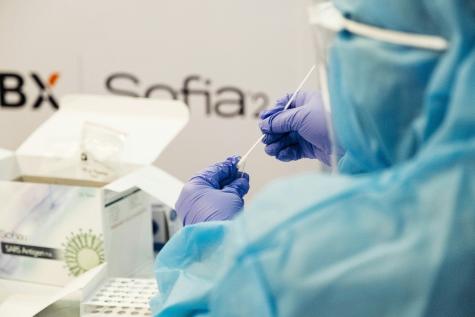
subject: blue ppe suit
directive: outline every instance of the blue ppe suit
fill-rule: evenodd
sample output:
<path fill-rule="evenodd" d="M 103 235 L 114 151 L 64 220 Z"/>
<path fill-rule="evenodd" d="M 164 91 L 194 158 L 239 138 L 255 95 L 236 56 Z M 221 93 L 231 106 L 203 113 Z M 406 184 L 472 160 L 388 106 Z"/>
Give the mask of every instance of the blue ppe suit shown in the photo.
<path fill-rule="evenodd" d="M 382 5 L 378 0 L 336 0 L 335 5 L 348 16 L 359 22 L 395 30 L 443 36 L 451 45 L 447 52 L 436 52 L 384 43 L 351 34 L 341 33 L 335 41 L 331 54 L 329 80 L 336 133 L 346 153 L 340 162 L 341 176 L 306 174 L 273 184 L 262 193 L 233 221 L 208 223 L 186 227 L 169 242 L 157 259 L 156 274 L 161 294 L 152 300 L 152 309 L 157 316 L 463 316 L 475 316 L 475 2 L 467 0 L 391 0 Z"/>

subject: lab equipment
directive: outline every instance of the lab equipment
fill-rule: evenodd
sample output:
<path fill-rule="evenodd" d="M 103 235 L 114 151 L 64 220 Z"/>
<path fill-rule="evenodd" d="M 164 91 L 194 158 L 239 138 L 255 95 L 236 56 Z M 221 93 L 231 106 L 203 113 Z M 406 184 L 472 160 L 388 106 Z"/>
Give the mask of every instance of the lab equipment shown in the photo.
<path fill-rule="evenodd" d="M 348 32 L 339 33 L 330 47 L 328 80 L 336 133 L 346 151 L 338 165 L 348 174 L 365 172 L 360 175 L 328 175 L 315 173 L 295 177 L 272 185 L 260 195 L 233 222 L 212 222 L 186 227 L 169 242 L 157 259 L 156 274 L 162 294 L 153 300 L 152 307 L 156 316 L 421 316 L 475 316 L 474 296 L 475 292 L 475 215 L 474 209 L 475 175 L 475 90 L 475 11 L 468 1 L 438 1 L 404 0 L 387 2 L 383 5 L 377 0 L 334 0 L 344 16 L 365 24 L 446 38 L 451 47 L 443 51 L 390 43 Z"/>
<path fill-rule="evenodd" d="M 151 316 L 149 302 L 152 297 L 158 293 L 157 285 L 154 279 L 146 278 L 110 278 L 105 281 L 81 304 L 83 316 L 94 316 L 101 315 L 113 317 L 118 317 Z"/>
<path fill-rule="evenodd" d="M 330 167 L 332 149 L 327 127 L 327 115 L 323 112 L 325 111 L 321 94 L 317 92 L 299 92 L 290 106 L 288 110 L 284 110 L 290 96 L 286 96 L 278 101 L 275 107 L 261 114 L 259 126 L 264 135 L 263 141 L 266 145 L 265 150 L 267 154 L 274 156 L 279 160 L 287 162 L 304 158 L 319 159 Z"/>
<path fill-rule="evenodd" d="M 127 137 L 126 133 L 110 128 L 106 126 L 85 121 L 83 125 L 81 135 L 80 151 L 79 156 L 83 173 L 95 179 L 112 179 L 118 176 L 123 169 L 120 158 L 124 149 L 124 144 Z"/>
<path fill-rule="evenodd" d="M 283 110 L 287 110 L 290 106 L 296 97 L 298 93 L 303 87 L 309 78 L 316 68 L 316 65 L 313 65 L 308 72 L 293 94 L 289 99 Z M 244 171 L 245 165 L 249 156 L 257 146 L 259 144 L 263 141 L 264 137 L 264 135 L 263 134 L 251 147 L 242 157 L 238 164 L 238 168 L 240 171 Z"/>
<path fill-rule="evenodd" d="M 182 220 L 184 225 L 189 225 L 207 221 L 228 220 L 233 218 L 243 207 L 244 203 L 243 198 L 247 193 L 249 189 L 249 175 L 238 171 L 237 164 L 240 158 L 235 156 L 229 158 L 223 162 L 215 164 L 200 172 L 189 181 L 184 187 L 178 199 L 175 209 L 179 216 Z"/>

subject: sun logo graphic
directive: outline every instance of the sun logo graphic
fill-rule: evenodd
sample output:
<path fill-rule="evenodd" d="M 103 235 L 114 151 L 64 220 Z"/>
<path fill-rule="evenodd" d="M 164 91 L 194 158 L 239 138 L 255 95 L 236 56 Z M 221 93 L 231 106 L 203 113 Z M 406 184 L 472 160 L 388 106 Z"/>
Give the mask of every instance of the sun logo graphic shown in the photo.
<path fill-rule="evenodd" d="M 66 242 L 62 245 L 64 249 L 64 257 L 67 268 L 71 276 L 78 276 L 87 271 L 101 264 L 105 261 L 102 235 L 93 234 L 92 230 L 85 232 L 79 229 L 79 233 L 71 233 Z"/>

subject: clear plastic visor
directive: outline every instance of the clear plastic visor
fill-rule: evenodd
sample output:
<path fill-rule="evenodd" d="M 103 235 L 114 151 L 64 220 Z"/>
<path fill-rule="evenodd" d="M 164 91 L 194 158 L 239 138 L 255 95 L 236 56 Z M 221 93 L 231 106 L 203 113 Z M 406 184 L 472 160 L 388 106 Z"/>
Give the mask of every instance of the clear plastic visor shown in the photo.
<path fill-rule="evenodd" d="M 332 108 L 328 83 L 328 76 L 329 54 L 335 38 L 339 32 L 345 31 L 360 36 L 387 43 L 434 51 L 446 51 L 450 43 L 443 38 L 435 36 L 401 32 L 385 29 L 357 22 L 346 18 L 330 1 L 318 1 L 309 9 L 310 22 L 314 36 L 316 51 L 316 62 L 319 78 L 319 91 L 321 92 L 326 115 L 326 123 L 332 148 L 331 165 L 331 169 L 334 173 L 338 172 L 337 164 L 338 166 L 339 157 L 343 151 L 339 146 L 333 126 L 332 114 Z"/>

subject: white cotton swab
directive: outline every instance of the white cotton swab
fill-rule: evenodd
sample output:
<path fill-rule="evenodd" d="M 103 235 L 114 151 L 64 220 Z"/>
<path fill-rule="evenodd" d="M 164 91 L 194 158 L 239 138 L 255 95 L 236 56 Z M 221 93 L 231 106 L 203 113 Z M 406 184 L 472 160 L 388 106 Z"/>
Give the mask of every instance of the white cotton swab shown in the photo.
<path fill-rule="evenodd" d="M 284 111 L 288 109 L 295 99 L 297 95 L 303 87 L 308 79 L 314 71 L 316 69 L 316 65 L 313 65 L 298 87 L 289 100 L 284 108 Z M 247 160 L 250 155 L 257 146 L 264 139 L 264 135 L 262 135 L 251 147 L 246 153 L 247 154 L 243 155 L 237 166 L 240 171 L 244 171 L 244 168 Z"/>

